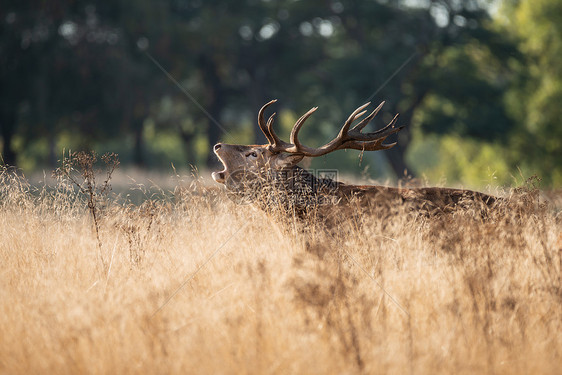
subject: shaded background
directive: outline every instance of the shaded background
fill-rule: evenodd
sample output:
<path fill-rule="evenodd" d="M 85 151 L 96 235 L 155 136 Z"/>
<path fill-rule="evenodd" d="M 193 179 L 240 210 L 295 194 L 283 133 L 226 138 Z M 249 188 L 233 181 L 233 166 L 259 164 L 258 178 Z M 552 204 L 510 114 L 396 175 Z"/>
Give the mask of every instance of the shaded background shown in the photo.
<path fill-rule="evenodd" d="M 264 142 L 255 120 L 259 108 L 272 98 L 280 99 L 276 105 L 278 132 L 286 138 L 295 120 L 313 105 L 320 107 L 301 132 L 304 143 L 317 146 L 333 138 L 348 115 L 365 101 L 387 102 L 375 125 L 380 127 L 399 111 L 399 124 L 406 125 L 394 149 L 362 155 L 352 151 L 335 153 L 313 161 L 313 168 L 335 168 L 378 179 L 402 177 L 407 172 L 430 181 L 480 186 L 513 184 L 521 176 L 539 175 L 546 186 L 562 186 L 562 0 L 481 1 L 473 0 L 323 0 L 252 0 L 222 1 L 216 0 L 104 1 L 62 0 L 40 1 L 3 1 L 0 7 L 0 148 L 4 163 L 29 171 L 55 167 L 63 149 L 117 152 L 123 164 L 158 169 L 180 166 L 217 167 L 210 147 L 219 140 L 234 143 Z"/>

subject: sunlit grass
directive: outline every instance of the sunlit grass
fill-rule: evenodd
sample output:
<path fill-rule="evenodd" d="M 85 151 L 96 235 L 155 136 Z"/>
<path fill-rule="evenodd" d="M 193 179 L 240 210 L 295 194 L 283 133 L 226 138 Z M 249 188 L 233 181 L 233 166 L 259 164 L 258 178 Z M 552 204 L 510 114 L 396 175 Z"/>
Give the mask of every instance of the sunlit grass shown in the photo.
<path fill-rule="evenodd" d="M 178 178 L 175 190 L 135 206 L 123 199 L 101 201 L 99 228 L 106 268 L 101 266 L 95 231 L 84 197 L 64 184 L 52 189 L 38 189 L 6 170 L 0 180 L 0 309 L 0 374 L 47 373 L 399 373 L 558 373 L 562 349 L 562 229 L 560 212 L 537 204 L 536 190 L 524 189 L 514 196 L 512 205 L 500 208 L 484 219 L 477 213 L 462 211 L 439 217 L 419 217 L 398 207 L 393 215 L 375 214 L 340 218 L 337 227 L 327 229 L 315 222 L 282 224 L 251 205 L 236 205 L 219 189 Z"/>

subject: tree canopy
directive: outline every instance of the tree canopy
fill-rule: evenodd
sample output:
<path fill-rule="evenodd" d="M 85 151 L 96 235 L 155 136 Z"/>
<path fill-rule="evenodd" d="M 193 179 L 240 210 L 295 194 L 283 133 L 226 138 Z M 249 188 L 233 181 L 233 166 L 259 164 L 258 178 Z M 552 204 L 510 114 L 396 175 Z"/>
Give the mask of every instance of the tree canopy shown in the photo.
<path fill-rule="evenodd" d="M 350 112 L 365 101 L 387 101 L 377 127 L 399 112 L 401 124 L 406 125 L 394 149 L 365 158 L 378 177 L 385 170 L 402 177 L 404 170 L 420 175 L 436 169 L 463 183 L 463 172 L 453 172 L 447 165 L 455 151 L 464 153 L 468 164 L 492 166 L 505 183 L 518 166 L 528 173 L 539 173 L 548 184 L 562 184 L 560 106 L 562 77 L 557 59 L 562 49 L 561 6 L 559 0 L 506 1 L 494 11 L 488 3 L 471 0 L 406 1 L 402 0 L 261 1 L 257 0 L 225 1 L 151 0 L 104 2 L 59 0 L 39 3 L 25 0 L 3 2 L 0 6 L 0 130 L 2 158 L 6 164 L 34 167 L 53 164 L 61 148 L 97 148 L 119 152 L 125 162 L 148 166 L 174 162 L 213 165 L 211 146 L 220 139 L 235 142 L 264 141 L 254 120 L 258 109 L 268 100 L 278 97 L 279 129 L 284 136 L 296 118 L 313 106 L 321 107 L 301 133 L 306 142 L 317 145 L 332 137 Z M 336 166 L 348 166 L 357 153 L 331 156 Z M 379 168 L 386 157 L 389 168 Z"/>
<path fill-rule="evenodd" d="M 506 101 L 508 110 L 517 123 L 517 129 L 510 134 L 514 157 L 526 169 L 537 172 L 545 179 L 558 185 L 562 184 L 562 69 L 560 61 L 562 54 L 562 1 L 535 0 L 505 2 L 505 15 L 500 21 L 505 30 L 515 36 L 522 59 L 512 59 L 508 61 L 517 73 L 517 80 L 509 87 Z"/>

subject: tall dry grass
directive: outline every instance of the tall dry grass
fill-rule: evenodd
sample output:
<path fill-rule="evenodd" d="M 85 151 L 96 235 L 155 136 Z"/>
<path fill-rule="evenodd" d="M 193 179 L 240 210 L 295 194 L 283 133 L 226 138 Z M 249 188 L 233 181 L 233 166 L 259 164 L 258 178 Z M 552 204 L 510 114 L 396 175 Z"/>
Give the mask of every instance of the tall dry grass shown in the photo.
<path fill-rule="evenodd" d="M 331 231 L 314 222 L 287 221 L 284 225 L 249 205 L 235 205 L 221 190 L 179 181 L 175 190 L 139 205 L 129 204 L 125 198 L 97 200 L 101 254 L 86 196 L 63 182 L 54 189 L 34 187 L 12 172 L 3 169 L 0 180 L 0 374 L 54 373 L 176 373 L 263 374 L 308 373 L 329 374 L 352 373 L 432 373 L 560 374 L 562 344 L 561 217 L 555 208 L 538 205 L 533 188 L 517 192 L 510 202 L 483 218 L 479 212 L 466 210 L 428 219 L 397 207 L 392 215 L 366 214 L 343 218 Z"/>

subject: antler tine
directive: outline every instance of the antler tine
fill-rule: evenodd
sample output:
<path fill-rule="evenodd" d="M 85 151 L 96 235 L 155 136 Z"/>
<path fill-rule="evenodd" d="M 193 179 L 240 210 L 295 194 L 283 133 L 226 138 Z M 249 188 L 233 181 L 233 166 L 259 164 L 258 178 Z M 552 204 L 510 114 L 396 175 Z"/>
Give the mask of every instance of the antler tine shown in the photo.
<path fill-rule="evenodd" d="M 295 146 L 297 150 L 301 150 L 303 147 L 298 139 L 298 133 L 300 130 L 305 121 L 319 108 L 317 107 L 313 107 L 307 112 L 299 118 L 293 127 L 291 131 L 290 138 L 290 143 L 291 143 Z"/>
<path fill-rule="evenodd" d="M 366 151 L 370 151 L 383 150 L 389 149 L 393 147 L 398 143 L 394 142 L 389 144 L 383 144 L 387 137 L 386 135 L 385 137 L 372 142 L 367 142 L 363 143 L 365 152 Z"/>
<path fill-rule="evenodd" d="M 396 128 L 394 127 L 400 114 L 396 114 L 392 120 L 383 128 L 371 133 L 362 133 L 358 131 L 353 131 L 353 129 L 349 132 L 350 136 L 355 140 L 362 141 L 371 141 L 376 138 L 376 139 L 393 134 L 403 129 L 403 126 Z"/>
<path fill-rule="evenodd" d="M 267 130 L 273 141 L 274 142 L 270 142 L 271 150 L 274 151 L 281 150 L 285 150 L 293 146 L 289 144 L 280 139 L 278 135 L 275 132 L 273 128 L 274 118 L 276 114 L 277 113 L 273 113 L 269 118 L 267 122 Z"/>
<path fill-rule="evenodd" d="M 382 133 L 391 128 L 394 128 L 394 126 L 396 123 L 399 116 L 399 114 L 396 114 L 390 122 L 383 128 L 371 133 L 367 133 L 373 135 Z M 402 129 L 403 127 L 403 126 L 399 128 Z"/>
<path fill-rule="evenodd" d="M 348 118 L 342 127 L 340 131 L 339 136 L 343 136 L 348 133 L 350 127 L 355 120 L 363 115 L 367 112 L 363 110 L 370 105 L 370 102 L 368 102 L 363 105 L 357 108 Z"/>
<path fill-rule="evenodd" d="M 393 147 L 398 143 L 396 142 L 389 144 L 383 144 L 384 140 L 386 140 L 387 136 L 382 137 L 384 138 L 377 139 L 373 141 L 368 142 L 356 141 L 351 141 L 345 142 L 342 148 L 349 149 L 353 149 L 363 151 L 368 151 L 385 150 Z"/>
<path fill-rule="evenodd" d="M 374 111 L 365 118 L 358 124 L 351 129 L 352 132 L 358 131 L 359 132 L 376 116 L 381 109 L 385 103 L 385 101 L 382 101 L 377 107 Z"/>
<path fill-rule="evenodd" d="M 271 142 L 269 143 L 273 146 L 275 146 L 276 136 L 274 137 L 272 133 L 273 128 L 272 128 L 274 121 L 274 117 L 275 119 L 276 112 L 274 112 L 268 119 L 266 124 L 266 128 L 268 133 L 271 137 L 273 139 L 273 143 Z"/>
<path fill-rule="evenodd" d="M 258 113 L 258 124 L 260 128 L 260 129 L 264 134 L 270 145 L 274 144 L 275 140 L 275 139 L 272 135 L 265 121 L 264 114 L 265 109 L 269 106 L 277 101 L 277 99 L 274 99 L 262 106 Z"/>
<path fill-rule="evenodd" d="M 396 142 L 394 142 L 390 144 L 381 144 L 365 145 L 364 147 L 360 148 L 360 150 L 365 151 L 371 151 L 384 150 L 389 149 L 393 147 L 398 143 Z"/>

